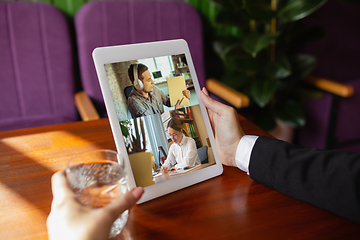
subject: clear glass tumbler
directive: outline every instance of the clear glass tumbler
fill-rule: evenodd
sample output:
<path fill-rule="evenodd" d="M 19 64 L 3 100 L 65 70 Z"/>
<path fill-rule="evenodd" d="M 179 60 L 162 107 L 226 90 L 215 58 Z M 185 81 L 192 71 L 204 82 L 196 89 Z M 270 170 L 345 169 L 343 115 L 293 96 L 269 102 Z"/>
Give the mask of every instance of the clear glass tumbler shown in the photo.
<path fill-rule="evenodd" d="M 128 189 L 126 172 L 125 171 L 125 164 L 123 156 L 114 151 L 102 149 L 100 150 L 93 150 L 81 153 L 69 160 L 66 169 L 66 175 L 69 185 L 76 194 L 77 200 L 84 205 L 94 208 L 98 208 L 106 205 L 126 193 Z M 119 234 L 126 223 L 128 218 L 128 210 L 125 210 L 113 224 L 108 237 L 111 238 Z"/>

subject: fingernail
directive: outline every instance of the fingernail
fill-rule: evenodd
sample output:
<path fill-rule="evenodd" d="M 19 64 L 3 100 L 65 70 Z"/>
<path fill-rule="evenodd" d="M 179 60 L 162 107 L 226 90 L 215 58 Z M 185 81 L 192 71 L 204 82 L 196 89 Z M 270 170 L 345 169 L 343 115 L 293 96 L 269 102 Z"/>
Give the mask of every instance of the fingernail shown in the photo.
<path fill-rule="evenodd" d="M 206 88 L 204 87 L 203 86 L 202 91 L 206 96 L 209 96 Z"/>
<path fill-rule="evenodd" d="M 131 192 L 134 198 L 140 198 L 144 192 L 144 189 L 142 187 L 139 187 L 132 189 Z"/>

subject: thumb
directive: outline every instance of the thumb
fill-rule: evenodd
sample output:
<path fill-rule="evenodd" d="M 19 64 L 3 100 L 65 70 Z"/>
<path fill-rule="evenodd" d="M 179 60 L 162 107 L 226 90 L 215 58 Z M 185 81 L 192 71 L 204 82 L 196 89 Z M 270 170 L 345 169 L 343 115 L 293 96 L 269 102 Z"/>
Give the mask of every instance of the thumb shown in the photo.
<path fill-rule="evenodd" d="M 213 112 L 219 115 L 223 112 L 224 108 L 229 107 L 215 100 L 210 97 L 206 88 L 204 86 L 201 92 L 200 97 L 206 108 L 207 108 Z"/>
<path fill-rule="evenodd" d="M 57 172 L 52 176 L 51 181 L 51 186 L 53 197 L 52 206 L 56 206 L 60 205 L 64 203 L 70 199 L 75 200 L 75 195 L 73 191 L 69 188 L 66 178 L 64 169 L 61 171 Z"/>

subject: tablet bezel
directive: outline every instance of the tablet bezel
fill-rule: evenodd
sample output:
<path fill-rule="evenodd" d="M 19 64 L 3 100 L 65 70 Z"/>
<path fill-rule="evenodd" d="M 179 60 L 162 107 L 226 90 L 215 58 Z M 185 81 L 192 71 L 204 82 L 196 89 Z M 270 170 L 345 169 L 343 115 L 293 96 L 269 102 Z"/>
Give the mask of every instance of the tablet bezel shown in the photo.
<path fill-rule="evenodd" d="M 139 204 L 167 194 L 195 184 L 217 176 L 222 174 L 223 170 L 222 164 L 218 159 L 215 149 L 216 149 L 214 137 L 206 109 L 200 98 L 200 94 L 201 90 L 190 53 L 187 42 L 181 38 L 177 40 L 173 40 L 135 44 L 113 46 L 107 47 L 100 47 L 93 50 L 93 58 L 101 89 L 108 115 L 110 124 L 112 130 L 117 151 L 125 157 L 127 169 L 131 169 L 129 158 L 126 150 L 113 99 L 105 69 L 105 64 L 121 62 L 149 58 L 174 55 L 181 54 L 185 54 L 189 69 L 192 78 L 202 115 L 215 159 L 215 164 L 207 167 L 163 182 L 146 187 L 143 195 L 137 203 Z M 129 188 L 131 189 L 136 187 L 135 180 L 132 171 L 127 171 Z"/>

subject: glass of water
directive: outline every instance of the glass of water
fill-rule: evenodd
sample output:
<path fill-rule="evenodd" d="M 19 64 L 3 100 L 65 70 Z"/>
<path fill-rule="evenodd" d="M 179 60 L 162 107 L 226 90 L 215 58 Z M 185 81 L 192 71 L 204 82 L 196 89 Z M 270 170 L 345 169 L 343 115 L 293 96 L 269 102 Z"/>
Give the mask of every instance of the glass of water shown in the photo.
<path fill-rule="evenodd" d="M 66 177 L 69 185 L 75 193 L 78 201 L 84 205 L 93 208 L 99 208 L 104 206 L 126 193 L 128 189 L 126 172 L 125 171 L 125 164 L 123 156 L 115 151 L 102 149 L 100 150 L 93 150 L 81 153 L 69 160 L 66 169 Z M 113 224 L 108 237 L 111 238 L 119 234 L 126 223 L 128 218 L 128 210 L 125 210 Z"/>

